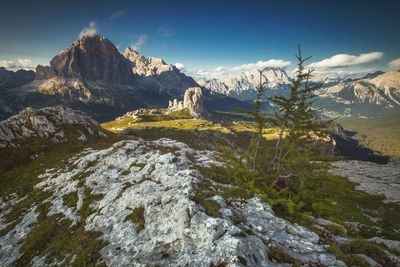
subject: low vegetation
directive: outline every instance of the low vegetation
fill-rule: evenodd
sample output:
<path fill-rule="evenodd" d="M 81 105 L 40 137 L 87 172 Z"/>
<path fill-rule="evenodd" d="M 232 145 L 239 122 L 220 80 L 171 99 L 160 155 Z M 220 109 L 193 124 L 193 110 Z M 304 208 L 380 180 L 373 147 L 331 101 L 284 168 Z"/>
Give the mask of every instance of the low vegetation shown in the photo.
<path fill-rule="evenodd" d="M 124 222 L 129 221 L 131 221 L 137 225 L 136 228 L 136 232 L 138 233 L 142 230 L 144 229 L 145 225 L 144 211 L 145 211 L 143 207 L 139 207 L 132 210 L 131 214 L 125 217 Z"/>

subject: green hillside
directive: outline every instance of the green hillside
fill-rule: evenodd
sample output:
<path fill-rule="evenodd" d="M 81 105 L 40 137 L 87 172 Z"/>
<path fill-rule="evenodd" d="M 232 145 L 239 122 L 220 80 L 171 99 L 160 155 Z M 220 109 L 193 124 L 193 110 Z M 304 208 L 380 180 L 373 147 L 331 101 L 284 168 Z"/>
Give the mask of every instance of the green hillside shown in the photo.
<path fill-rule="evenodd" d="M 355 132 L 353 138 L 357 140 L 364 146 L 381 153 L 382 155 L 400 157 L 400 114 L 375 118 L 353 118 L 351 117 L 338 119 L 337 122 L 342 125 L 345 130 Z"/>

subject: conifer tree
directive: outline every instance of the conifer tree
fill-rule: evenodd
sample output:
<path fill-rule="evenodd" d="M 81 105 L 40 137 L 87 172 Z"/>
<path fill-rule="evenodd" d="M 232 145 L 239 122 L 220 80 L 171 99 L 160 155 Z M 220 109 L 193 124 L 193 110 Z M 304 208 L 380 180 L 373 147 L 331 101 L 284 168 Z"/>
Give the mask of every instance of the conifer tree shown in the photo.
<path fill-rule="evenodd" d="M 318 111 L 312 108 L 313 100 L 315 96 L 314 92 L 322 87 L 323 83 L 315 84 L 310 83 L 312 70 L 304 71 L 304 62 L 310 58 L 310 57 L 304 59 L 301 54 L 300 47 L 298 45 L 298 55 L 296 55 L 298 62 L 297 76 L 292 83 L 290 94 L 288 97 L 282 96 L 275 96 L 265 98 L 277 106 L 279 110 L 275 112 L 274 124 L 280 128 L 279 135 L 274 147 L 273 156 L 270 160 L 268 166 L 268 172 L 275 176 L 271 185 L 276 187 L 280 179 L 285 179 L 287 185 L 287 180 L 296 175 L 307 166 L 314 155 L 322 153 L 321 146 L 326 138 L 327 134 L 327 125 L 332 121 L 324 121 L 316 118 Z"/>

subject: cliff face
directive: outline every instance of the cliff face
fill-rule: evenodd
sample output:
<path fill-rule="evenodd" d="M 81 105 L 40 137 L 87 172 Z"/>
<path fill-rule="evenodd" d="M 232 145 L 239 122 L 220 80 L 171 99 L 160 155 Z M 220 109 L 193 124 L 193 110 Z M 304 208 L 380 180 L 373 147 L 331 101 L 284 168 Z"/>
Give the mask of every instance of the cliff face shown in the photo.
<path fill-rule="evenodd" d="M 51 60 L 49 67 L 38 66 L 36 70 L 37 72 L 37 79 L 48 79 L 55 76 L 69 78 L 75 78 L 85 80 L 99 81 L 97 80 L 121 84 L 131 84 L 134 78 L 129 61 L 123 57 L 115 46 L 107 39 L 99 35 L 90 36 L 84 35 L 76 41 L 70 46 Z"/>

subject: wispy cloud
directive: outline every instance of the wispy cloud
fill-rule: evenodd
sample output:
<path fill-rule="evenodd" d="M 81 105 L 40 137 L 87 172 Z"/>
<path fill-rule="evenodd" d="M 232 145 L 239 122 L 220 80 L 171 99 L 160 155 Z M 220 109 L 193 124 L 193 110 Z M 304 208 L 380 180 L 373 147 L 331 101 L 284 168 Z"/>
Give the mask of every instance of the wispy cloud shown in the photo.
<path fill-rule="evenodd" d="M 14 61 L 4 60 L 0 60 L 0 67 L 3 67 L 9 69 L 7 68 L 11 68 L 15 67 L 15 63 Z"/>
<path fill-rule="evenodd" d="M 143 46 L 146 42 L 148 38 L 148 35 L 147 34 L 143 34 L 139 36 L 136 42 L 130 45 L 130 48 L 133 50 L 137 51 L 141 51 L 141 50 Z"/>
<path fill-rule="evenodd" d="M 382 58 L 383 54 L 382 52 L 369 52 L 371 53 L 361 54 L 359 56 L 344 54 L 338 54 L 331 57 L 318 62 L 311 63 L 306 67 L 313 68 L 329 68 L 348 67 L 348 66 L 371 62 L 379 59 Z"/>
<path fill-rule="evenodd" d="M 29 59 L 23 59 L 19 58 L 18 61 L 20 65 L 21 63 L 21 66 L 28 67 L 33 66 L 32 63 L 33 62 Z"/>
<path fill-rule="evenodd" d="M 239 65 L 233 67 L 219 66 L 211 70 L 206 70 L 202 69 L 195 71 L 185 70 L 188 74 L 193 76 L 197 78 L 208 79 L 220 78 L 227 76 L 235 75 L 242 72 L 252 72 L 262 70 L 269 67 L 278 68 L 285 68 L 291 64 L 291 62 L 280 59 L 269 59 L 271 60 L 263 61 L 261 60 L 255 63 L 251 63 Z"/>
<path fill-rule="evenodd" d="M 162 25 L 157 29 L 156 34 L 159 35 L 163 37 L 170 37 L 176 34 L 176 32 L 175 31 L 171 29 L 169 25 Z"/>
<path fill-rule="evenodd" d="M 392 69 L 396 70 L 400 70 L 400 58 L 396 59 L 388 63 L 389 68 Z"/>
<path fill-rule="evenodd" d="M 262 70 L 269 67 L 283 68 L 288 66 L 289 64 L 290 66 L 290 61 L 286 61 L 279 59 L 278 60 L 274 59 L 271 59 L 267 61 L 261 61 L 261 60 L 255 63 L 244 64 L 239 66 L 234 67 L 233 66 L 232 71 L 236 72 L 251 71 L 253 71 Z"/>
<path fill-rule="evenodd" d="M 97 29 L 96 24 L 94 21 L 90 21 L 89 26 L 90 27 L 85 27 L 81 32 L 79 36 L 80 37 L 85 36 L 83 35 L 93 36 L 97 33 Z"/>
<path fill-rule="evenodd" d="M 177 63 L 174 64 L 176 68 L 181 69 L 179 70 L 183 70 L 185 67 L 186 66 L 182 63 L 177 62 Z"/>
<path fill-rule="evenodd" d="M 120 9 L 122 10 L 119 10 L 115 12 L 109 17 L 109 21 L 112 21 L 119 18 L 125 14 L 126 12 L 126 10 L 124 9 Z"/>
<path fill-rule="evenodd" d="M 17 62 L 8 60 L 0 60 L 0 67 L 3 67 L 7 69 L 15 71 L 19 69 L 32 70 L 34 70 L 36 66 L 34 65 L 30 59 L 24 59 L 18 58 Z"/>

